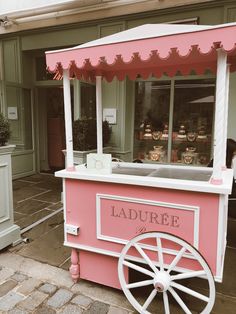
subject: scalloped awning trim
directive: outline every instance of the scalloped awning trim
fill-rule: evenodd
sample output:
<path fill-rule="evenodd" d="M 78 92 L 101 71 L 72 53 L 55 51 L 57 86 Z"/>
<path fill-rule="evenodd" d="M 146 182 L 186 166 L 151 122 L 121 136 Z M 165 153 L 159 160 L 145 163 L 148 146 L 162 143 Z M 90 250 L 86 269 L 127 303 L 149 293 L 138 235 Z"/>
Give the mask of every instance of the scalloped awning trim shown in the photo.
<path fill-rule="evenodd" d="M 110 81 L 115 77 L 122 81 L 127 75 L 132 81 L 138 76 L 146 78 L 152 75 L 160 77 L 165 74 L 171 77 L 180 72 L 184 75 L 188 75 L 193 71 L 197 74 L 203 74 L 207 69 L 215 73 L 217 56 L 216 50 L 220 48 L 228 54 L 228 61 L 231 65 L 231 71 L 235 71 L 236 45 L 236 23 L 215 26 L 183 25 L 151 24 L 145 25 L 96 40 L 73 48 L 54 51 L 50 52 L 46 52 L 46 59 L 48 70 L 60 76 L 63 74 L 63 69 L 69 69 L 70 77 L 75 77 L 89 81 L 94 81 L 95 76 L 100 75 Z M 154 36 L 155 31 L 157 35 L 160 29 L 159 35 Z M 131 40 L 128 40 L 130 35 Z"/>

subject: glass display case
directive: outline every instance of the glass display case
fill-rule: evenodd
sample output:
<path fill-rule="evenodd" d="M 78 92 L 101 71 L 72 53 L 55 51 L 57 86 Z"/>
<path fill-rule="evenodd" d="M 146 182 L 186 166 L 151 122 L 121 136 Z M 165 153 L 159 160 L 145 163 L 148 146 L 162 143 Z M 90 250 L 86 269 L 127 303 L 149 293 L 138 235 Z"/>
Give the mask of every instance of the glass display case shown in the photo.
<path fill-rule="evenodd" d="M 193 80 L 147 81 L 142 81 L 136 82 L 135 97 L 134 145 L 133 150 L 133 157 L 144 162 L 172 163 L 176 163 L 188 165 L 207 165 L 211 159 L 212 149 L 212 138 L 214 114 L 215 90 L 215 79 L 195 79 Z"/>

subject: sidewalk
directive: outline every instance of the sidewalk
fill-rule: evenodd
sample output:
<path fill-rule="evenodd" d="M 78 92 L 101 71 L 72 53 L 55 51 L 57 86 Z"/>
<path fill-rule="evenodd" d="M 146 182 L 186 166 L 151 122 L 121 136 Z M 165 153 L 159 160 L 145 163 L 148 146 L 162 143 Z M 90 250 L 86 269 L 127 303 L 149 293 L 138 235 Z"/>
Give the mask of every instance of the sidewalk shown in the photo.
<path fill-rule="evenodd" d="M 70 314 L 74 313 L 105 314 L 125 314 L 136 313 L 122 292 L 108 287 L 82 280 L 75 284 L 71 280 L 68 270 L 70 263 L 70 249 L 63 246 L 63 219 L 61 199 L 61 180 L 50 175 L 35 175 L 30 177 L 14 181 L 13 185 L 15 220 L 23 231 L 22 237 L 26 240 L 15 247 L 10 247 L 0 253 L 0 313 L 9 313 L 16 314 L 33 313 L 42 314 L 61 313 Z M 229 218 L 228 245 L 226 252 L 223 283 L 216 283 L 217 296 L 212 314 L 235 314 L 236 304 L 236 287 L 235 283 L 236 277 L 236 219 Z M 183 312 L 179 309 L 170 314 L 179 314 Z M 27 226 L 32 224 L 36 225 L 32 228 Z M 157 313 L 163 313 L 162 308 Z M 42 222 L 49 215 L 51 217 Z"/>
<path fill-rule="evenodd" d="M 133 313 L 132 308 L 122 293 L 116 290 L 98 285 L 82 280 L 78 283 L 74 284 L 70 277 L 69 272 L 62 269 L 26 258 L 14 253 L 6 253 L 0 255 L 0 313 L 19 314 L 31 313 L 40 314 L 51 314 L 56 313 L 71 314 L 75 313 L 98 314 L 126 314 Z"/>

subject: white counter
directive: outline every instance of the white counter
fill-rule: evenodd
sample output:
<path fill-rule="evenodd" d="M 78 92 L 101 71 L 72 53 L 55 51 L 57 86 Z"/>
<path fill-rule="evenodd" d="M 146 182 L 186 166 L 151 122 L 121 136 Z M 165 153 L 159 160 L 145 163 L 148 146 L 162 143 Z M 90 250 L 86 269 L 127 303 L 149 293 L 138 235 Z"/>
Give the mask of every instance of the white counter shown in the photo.
<path fill-rule="evenodd" d="M 150 168 L 150 173 L 145 175 L 123 174 L 119 173 L 103 174 L 94 173 L 92 169 L 87 169 L 85 164 L 76 166 L 74 171 L 62 170 L 55 173 L 56 177 L 68 178 L 82 180 L 88 180 L 100 182 L 108 182 L 112 183 L 133 185 L 155 187 L 199 192 L 223 194 L 230 194 L 232 189 L 233 169 L 228 169 L 223 171 L 223 184 L 217 185 L 210 183 L 210 179 L 212 172 L 212 168 L 200 167 L 165 165 L 144 164 L 128 163 L 112 163 L 112 170 L 118 172 L 120 168 L 122 172 L 126 172 L 126 169 L 131 169 L 130 173 L 137 171 L 148 173 Z M 191 177 L 194 179 L 185 179 L 173 178 L 180 175 L 178 174 L 183 172 L 183 177 Z M 165 176 L 161 176 L 163 173 L 168 175 L 171 173 L 175 174 L 172 179 Z M 199 176 L 206 179 L 207 177 L 207 181 L 197 180 Z"/>

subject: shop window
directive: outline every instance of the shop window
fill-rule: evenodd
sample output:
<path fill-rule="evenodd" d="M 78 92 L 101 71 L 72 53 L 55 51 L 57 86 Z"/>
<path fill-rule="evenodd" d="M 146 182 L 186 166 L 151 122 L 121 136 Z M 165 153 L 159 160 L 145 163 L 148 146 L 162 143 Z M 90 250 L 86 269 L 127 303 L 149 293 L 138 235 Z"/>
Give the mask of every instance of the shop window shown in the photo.
<path fill-rule="evenodd" d="M 142 81 L 136 82 L 135 99 L 135 124 L 133 155 L 134 159 L 139 159 L 144 162 L 165 163 L 171 163 L 189 165 L 207 165 L 211 159 L 212 151 L 212 137 L 214 113 L 215 89 L 215 79 L 198 80 L 153 81 Z"/>
<path fill-rule="evenodd" d="M 90 84 L 83 82 L 82 81 L 80 85 L 81 91 L 80 89 L 81 97 L 81 117 L 94 118 L 96 118 L 96 89 L 95 85 Z"/>
<path fill-rule="evenodd" d="M 170 106 L 170 96 L 171 84 L 167 80 L 166 82 L 140 82 L 136 83 L 135 112 L 135 129 L 134 152 L 134 159 L 140 159 L 146 161 L 158 161 L 167 162 L 168 140 L 162 140 L 165 135 L 166 129 L 168 133 Z M 154 150 L 162 149 L 164 153 L 157 159 L 157 154 L 154 153 Z"/>
<path fill-rule="evenodd" d="M 36 65 L 36 81 L 42 81 L 49 80 L 53 80 L 54 74 L 51 73 L 47 71 L 46 61 L 45 56 L 39 56 L 41 57 L 36 57 L 35 61 Z"/>

